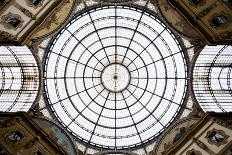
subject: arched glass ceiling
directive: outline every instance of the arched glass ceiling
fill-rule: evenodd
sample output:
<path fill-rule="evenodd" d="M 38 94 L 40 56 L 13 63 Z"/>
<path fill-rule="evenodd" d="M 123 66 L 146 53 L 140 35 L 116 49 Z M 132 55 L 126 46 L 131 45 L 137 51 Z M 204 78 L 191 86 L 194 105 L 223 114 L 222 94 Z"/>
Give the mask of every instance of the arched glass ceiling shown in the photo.
<path fill-rule="evenodd" d="M 171 31 L 159 18 L 145 11 L 133 7 L 119 6 L 105 6 L 91 9 L 77 15 L 67 24 L 63 28 L 52 40 L 47 50 L 47 54 L 44 61 L 45 65 L 44 72 L 45 93 L 50 109 L 61 124 L 72 134 L 89 145 L 96 146 L 101 148 L 116 149 L 131 148 L 145 143 L 159 136 L 173 121 L 179 113 L 184 102 L 187 86 L 187 69 L 186 62 L 182 47 L 179 41 Z"/>
<path fill-rule="evenodd" d="M 217 45 L 219 46 L 207 46 L 202 50 L 197 59 L 194 66 L 193 77 L 193 86 L 194 94 L 199 104 L 203 110 L 207 112 L 211 111 L 218 112 L 232 112 L 232 92 L 231 88 L 232 78 L 232 56 L 231 52 L 232 50 L 232 46 Z"/>
<path fill-rule="evenodd" d="M 39 71 L 37 63 L 33 55 L 29 49 L 25 46 L 0 46 L 0 111 L 9 112 L 24 111 L 28 111 L 34 102 L 37 97 L 39 89 L 39 82 L 40 84 L 39 75 Z"/>

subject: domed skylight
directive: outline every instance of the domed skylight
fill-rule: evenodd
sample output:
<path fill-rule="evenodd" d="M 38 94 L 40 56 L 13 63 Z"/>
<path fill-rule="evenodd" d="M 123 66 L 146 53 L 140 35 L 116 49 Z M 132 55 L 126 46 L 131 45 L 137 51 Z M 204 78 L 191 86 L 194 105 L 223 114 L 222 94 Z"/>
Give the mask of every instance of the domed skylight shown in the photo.
<path fill-rule="evenodd" d="M 131 148 L 143 144 L 152 140 L 158 136 L 176 119 L 182 108 L 185 99 L 187 87 L 187 69 L 185 57 L 180 42 L 167 26 L 157 16 L 143 10 L 138 9 L 134 7 L 120 6 L 105 6 L 87 10 L 77 15 L 67 24 L 62 29 L 51 42 L 48 48 L 48 52 L 45 58 L 44 79 L 46 95 L 50 109 L 61 124 L 73 135 L 88 145 L 96 146 L 101 148 L 116 149 Z"/>

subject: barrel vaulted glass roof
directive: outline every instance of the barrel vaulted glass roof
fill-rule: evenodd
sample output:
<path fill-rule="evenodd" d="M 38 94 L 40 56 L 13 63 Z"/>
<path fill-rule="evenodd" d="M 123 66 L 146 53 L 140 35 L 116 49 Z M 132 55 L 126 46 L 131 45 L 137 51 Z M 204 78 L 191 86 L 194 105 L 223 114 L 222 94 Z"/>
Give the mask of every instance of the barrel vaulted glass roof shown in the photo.
<path fill-rule="evenodd" d="M 193 86 L 194 94 L 199 104 L 204 111 L 209 112 L 232 112 L 232 107 L 231 103 L 232 99 L 232 93 L 231 89 L 232 77 L 231 79 L 232 73 L 232 56 L 231 52 L 232 50 L 232 46 L 226 45 L 220 45 L 216 46 L 207 46 L 202 50 L 200 54 L 196 60 L 194 67 L 193 76 Z"/>
<path fill-rule="evenodd" d="M 187 67 L 184 52 L 181 41 L 174 34 L 161 20 L 156 14 L 152 14 L 142 8 L 112 5 L 114 6 L 104 6 L 87 9 L 73 17 L 51 41 L 47 49 L 47 54 L 44 60 L 45 65 L 44 72 L 45 95 L 48 101 L 48 105 L 53 114 L 63 126 L 73 135 L 88 145 L 100 148 L 113 149 L 118 149 L 131 148 L 141 145 L 157 138 L 180 114 L 186 96 L 187 86 Z"/>
<path fill-rule="evenodd" d="M 39 69 L 35 58 L 29 49 L 25 46 L 0 46 L 0 111 L 8 112 L 27 111 L 31 108 L 38 95 L 40 84 L 40 80 Z"/>

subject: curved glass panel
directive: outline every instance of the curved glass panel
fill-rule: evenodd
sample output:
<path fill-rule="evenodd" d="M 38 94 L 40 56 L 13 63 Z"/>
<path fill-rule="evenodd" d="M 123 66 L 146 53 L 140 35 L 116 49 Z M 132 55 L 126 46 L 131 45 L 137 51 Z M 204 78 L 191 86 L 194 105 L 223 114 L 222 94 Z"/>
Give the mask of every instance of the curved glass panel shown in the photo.
<path fill-rule="evenodd" d="M 179 41 L 164 23 L 157 17 L 143 10 L 131 7 L 121 6 L 105 6 L 89 10 L 73 18 L 59 33 L 50 43 L 46 57 L 44 61 L 45 63 L 44 79 L 46 95 L 50 109 L 61 124 L 76 137 L 90 145 L 111 149 L 120 149 L 138 146 L 152 140 L 161 134 L 166 127 L 170 125 L 179 113 L 183 104 L 185 98 L 187 86 L 187 69 L 186 62 L 182 47 Z"/>
<path fill-rule="evenodd" d="M 203 110 L 207 112 L 213 111 L 214 112 L 232 112 L 232 92 L 231 88 L 232 78 L 232 56 L 231 52 L 232 50 L 232 46 L 217 45 L 219 46 L 207 46 L 202 50 L 195 63 L 193 74 L 193 86 L 194 94 L 198 102 Z"/>
<path fill-rule="evenodd" d="M 9 112 L 24 111 L 28 111 L 34 102 L 38 94 L 39 86 L 39 71 L 37 63 L 34 57 L 29 49 L 25 46 L 0 46 L 0 111 Z"/>

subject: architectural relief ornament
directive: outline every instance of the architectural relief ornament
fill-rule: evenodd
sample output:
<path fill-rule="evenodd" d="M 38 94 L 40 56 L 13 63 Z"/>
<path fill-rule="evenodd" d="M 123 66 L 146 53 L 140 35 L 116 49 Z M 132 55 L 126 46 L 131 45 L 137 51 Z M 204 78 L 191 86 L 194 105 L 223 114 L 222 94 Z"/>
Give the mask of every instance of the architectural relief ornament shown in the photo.
<path fill-rule="evenodd" d="M 186 155 L 201 155 L 203 154 L 199 151 L 196 151 L 194 148 L 186 152 Z"/>
<path fill-rule="evenodd" d="M 5 139 L 6 143 L 13 144 L 11 145 L 19 144 L 25 141 L 25 133 L 23 131 L 16 129 L 9 131 L 5 134 Z"/>
<path fill-rule="evenodd" d="M 209 144 L 213 144 L 219 147 L 220 146 L 227 143 L 227 140 L 229 136 L 225 134 L 226 133 L 222 130 L 218 130 L 214 128 L 213 130 L 208 131 L 206 137 L 205 137 L 208 141 Z"/>
<path fill-rule="evenodd" d="M 16 120 L 14 119 L 8 119 L 2 122 L 0 122 L 0 128 L 7 128 L 12 126 L 16 124 Z M 1 34 L 0 33 L 0 35 L 1 35 Z"/>
<path fill-rule="evenodd" d="M 1 10 L 6 4 L 7 6 L 7 2 L 8 3 L 12 0 L 0 0 L 0 14 L 2 10 Z"/>
<path fill-rule="evenodd" d="M 232 155 L 232 146 L 223 154 L 224 155 Z"/>
<path fill-rule="evenodd" d="M 196 7 L 205 5 L 206 1 L 207 0 L 189 0 L 189 4 L 192 6 L 195 6 Z"/>
<path fill-rule="evenodd" d="M 20 15 L 11 13 L 10 11 L 7 15 L 3 15 L 1 18 L 1 24 L 7 29 L 16 29 L 22 27 L 23 23 L 22 25 L 23 21 Z"/>
<path fill-rule="evenodd" d="M 31 12 L 23 7 L 17 3 L 16 2 L 12 4 L 27 16 L 34 19 L 35 18 Z"/>
<path fill-rule="evenodd" d="M 221 39 L 222 38 L 225 39 L 232 39 L 232 31 L 227 31 L 220 34 Z"/>
<path fill-rule="evenodd" d="M 49 17 L 47 18 L 43 25 L 40 29 L 41 30 L 45 28 L 48 29 L 46 30 L 52 29 L 52 24 L 56 24 L 54 25 L 59 26 L 61 24 L 59 20 L 59 19 L 61 15 L 59 14 L 62 14 L 62 10 L 61 8 L 57 8 L 55 12 Z M 64 7 L 69 3 L 71 2 L 68 0 L 63 0 L 62 3 L 63 3 L 62 7 Z"/>
<path fill-rule="evenodd" d="M 56 25 L 60 24 L 58 22 L 58 17 L 56 13 L 55 13 L 49 17 L 44 24 L 45 25 L 41 28 L 45 28 L 50 29 L 52 25 L 52 23 L 55 23 Z"/>
<path fill-rule="evenodd" d="M 209 149 L 211 148 L 209 148 L 202 142 L 196 138 L 193 138 L 193 140 L 200 148 L 204 150 L 211 155 L 215 155 L 215 153 L 211 150 Z"/>
<path fill-rule="evenodd" d="M 209 12 L 210 12 L 214 9 L 219 5 L 221 4 L 217 2 L 214 2 L 213 4 L 199 12 L 197 16 L 198 16 L 198 19 L 200 17 L 201 18 L 209 14 Z"/>
<path fill-rule="evenodd" d="M 9 33 L 2 31 L 0 31 L 0 41 L 5 41 L 16 40 L 16 37 L 12 35 Z"/>
<path fill-rule="evenodd" d="M 225 13 L 225 12 L 222 11 L 222 12 L 217 13 L 213 14 L 213 15 L 209 20 L 210 25 L 216 29 L 222 28 L 226 28 L 229 24 L 230 25 L 232 19 L 231 19 L 230 15 Z"/>
<path fill-rule="evenodd" d="M 29 149 L 33 147 L 35 144 L 39 142 L 40 137 L 36 136 L 38 137 L 36 137 L 30 141 L 25 145 L 25 149 Z"/>
<path fill-rule="evenodd" d="M 44 1 L 45 0 L 25 0 L 27 5 L 30 7 L 32 7 L 36 9 L 37 8 L 42 6 Z"/>
<path fill-rule="evenodd" d="M 100 2 L 111 3 L 121 3 L 132 2 L 134 0 L 99 0 Z"/>
<path fill-rule="evenodd" d="M 232 130 L 232 120 L 227 120 L 223 119 L 225 120 L 217 119 L 216 118 L 215 122 L 220 125 L 224 127 Z"/>

